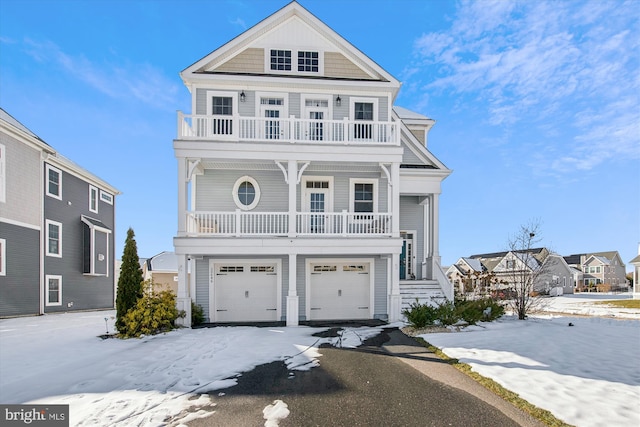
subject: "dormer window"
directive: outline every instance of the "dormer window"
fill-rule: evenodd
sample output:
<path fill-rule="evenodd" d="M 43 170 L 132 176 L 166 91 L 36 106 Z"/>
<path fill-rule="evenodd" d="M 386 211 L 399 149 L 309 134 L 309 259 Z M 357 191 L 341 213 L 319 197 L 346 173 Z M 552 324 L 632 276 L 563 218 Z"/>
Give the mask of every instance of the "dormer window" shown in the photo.
<path fill-rule="evenodd" d="M 291 71 L 291 50 L 278 50 L 272 49 L 271 51 L 270 58 L 271 70 L 282 71 Z"/>

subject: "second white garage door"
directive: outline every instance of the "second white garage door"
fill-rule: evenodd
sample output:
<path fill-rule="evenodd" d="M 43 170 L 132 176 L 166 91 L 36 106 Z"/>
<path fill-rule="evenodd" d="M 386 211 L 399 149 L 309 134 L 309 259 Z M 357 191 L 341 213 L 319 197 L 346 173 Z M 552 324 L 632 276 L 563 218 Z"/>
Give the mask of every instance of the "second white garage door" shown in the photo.
<path fill-rule="evenodd" d="M 277 264 L 256 262 L 252 263 L 244 263 L 225 262 L 213 264 L 213 307 L 215 311 L 214 321 L 221 322 L 278 321 L 278 283 Z"/>
<path fill-rule="evenodd" d="M 371 318 L 371 290 L 372 276 L 370 270 L 371 262 L 314 262 L 309 265 L 309 315 L 310 320 L 332 320 L 365 319 Z"/>

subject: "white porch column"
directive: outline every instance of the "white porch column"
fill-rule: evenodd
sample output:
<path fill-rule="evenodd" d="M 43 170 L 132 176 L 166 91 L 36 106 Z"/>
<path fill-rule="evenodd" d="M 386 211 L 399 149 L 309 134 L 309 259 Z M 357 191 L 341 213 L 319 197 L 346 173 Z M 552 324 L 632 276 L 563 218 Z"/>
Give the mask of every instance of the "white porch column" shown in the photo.
<path fill-rule="evenodd" d="M 400 194 L 400 163 L 392 163 L 391 168 L 392 192 L 392 211 L 391 209 L 392 217 L 392 229 L 391 227 L 393 237 L 400 237 L 399 224 L 400 202 L 399 198 Z"/>
<path fill-rule="evenodd" d="M 178 232 L 178 236 L 184 235 L 186 231 L 186 214 L 188 203 L 188 191 L 187 168 L 187 161 L 183 158 L 178 158 Z"/>
<path fill-rule="evenodd" d="M 402 302 L 400 292 L 399 266 L 400 260 L 400 254 L 394 253 L 387 261 L 388 279 L 391 284 L 391 291 L 389 297 L 389 322 L 401 321 L 401 304 Z"/>
<path fill-rule="evenodd" d="M 288 294 L 286 300 L 287 311 L 286 316 L 286 326 L 298 326 L 299 318 L 299 299 L 296 288 L 297 284 L 296 278 L 297 272 L 297 254 L 289 254 L 288 283 Z"/>
<path fill-rule="evenodd" d="M 288 187 L 288 198 L 289 204 L 288 208 L 289 214 L 288 237 L 295 237 L 296 233 L 296 208 L 297 196 L 296 198 L 297 180 L 298 168 L 297 161 L 293 160 L 289 160 L 288 163 L 287 175 Z"/>
<path fill-rule="evenodd" d="M 431 216 L 432 220 L 432 256 L 439 261 L 439 198 L 439 194 L 432 194 L 432 214 Z"/>
<path fill-rule="evenodd" d="M 188 266 L 188 259 L 187 255 L 178 255 L 178 291 L 176 305 L 179 312 L 185 312 L 185 317 L 176 319 L 176 323 L 180 326 L 191 327 L 191 300 L 189 290 L 188 276 L 187 272 Z"/>

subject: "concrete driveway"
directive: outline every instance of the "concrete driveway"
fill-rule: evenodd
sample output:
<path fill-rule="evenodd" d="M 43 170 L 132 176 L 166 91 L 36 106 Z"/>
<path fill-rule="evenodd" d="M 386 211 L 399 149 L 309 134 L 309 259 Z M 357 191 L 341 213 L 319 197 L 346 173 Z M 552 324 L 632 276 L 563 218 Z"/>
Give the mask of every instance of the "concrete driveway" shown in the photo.
<path fill-rule="evenodd" d="M 264 426 L 263 408 L 279 399 L 288 405 L 289 415 L 278 423 L 279 427 L 298 426 L 473 426 L 502 427 L 517 426 L 538 427 L 543 425 L 503 400 L 438 358 L 414 340 L 395 328 L 391 328 L 356 349 L 321 347 L 320 366 L 307 371 L 289 371 L 281 361 L 260 366 L 238 378 L 238 384 L 231 388 L 210 392 L 216 404 L 213 415 L 189 423 L 191 427 L 208 426 Z"/>

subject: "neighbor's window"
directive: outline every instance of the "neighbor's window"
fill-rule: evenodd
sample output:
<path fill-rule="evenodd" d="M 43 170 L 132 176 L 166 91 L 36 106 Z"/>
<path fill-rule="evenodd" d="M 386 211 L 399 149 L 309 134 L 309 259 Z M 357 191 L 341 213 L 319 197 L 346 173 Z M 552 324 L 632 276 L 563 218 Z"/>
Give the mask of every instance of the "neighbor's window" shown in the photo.
<path fill-rule="evenodd" d="M 270 52 L 270 69 L 280 71 L 291 71 L 291 50 L 278 50 L 272 49 Z"/>
<path fill-rule="evenodd" d="M 0 144 L 0 202 L 6 202 L 6 149 L 4 145 Z"/>
<path fill-rule="evenodd" d="M 93 212 L 94 213 L 98 213 L 98 190 L 95 186 L 89 185 L 89 211 Z"/>
<path fill-rule="evenodd" d="M 238 179 L 235 184 L 233 190 L 233 196 L 236 206 L 243 210 L 251 210 L 258 204 L 260 196 L 260 189 L 256 180 L 248 176 L 245 176 Z"/>
<path fill-rule="evenodd" d="M 319 61 L 318 52 L 306 51 L 298 51 L 298 71 L 307 72 L 319 72 Z"/>
<path fill-rule="evenodd" d="M 46 220 L 46 256 L 62 257 L 62 243 L 61 239 L 62 235 L 62 225 L 61 223 L 49 220 Z"/>
<path fill-rule="evenodd" d="M 111 205 L 113 205 L 113 195 L 112 195 L 101 190 L 100 193 L 100 199 L 105 202 Z"/>
<path fill-rule="evenodd" d="M 4 239 L 0 239 L 0 276 L 6 276 L 6 240 Z"/>
<path fill-rule="evenodd" d="M 46 275 L 46 306 L 58 306 L 62 305 L 62 276 L 56 275 Z"/>
<path fill-rule="evenodd" d="M 60 170 L 48 164 L 46 166 L 46 178 L 47 182 L 46 187 L 46 193 L 48 196 L 56 198 L 62 200 L 61 189 L 61 184 L 62 174 Z"/>

